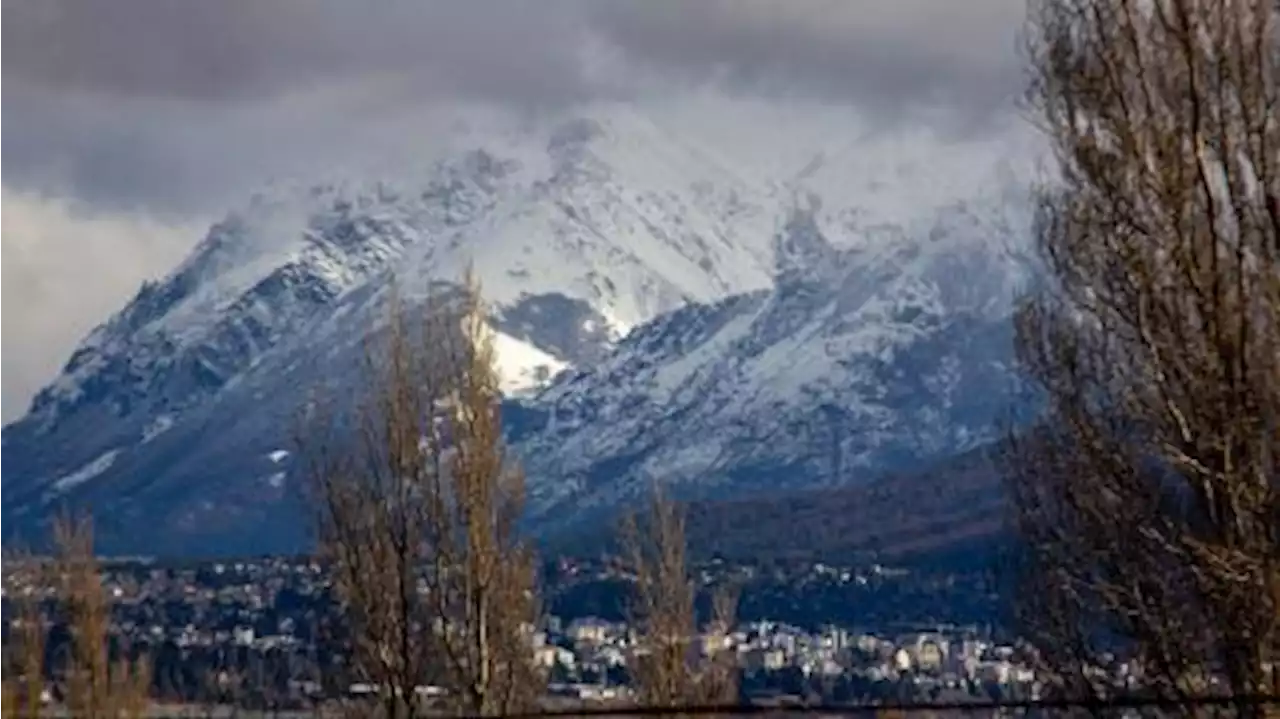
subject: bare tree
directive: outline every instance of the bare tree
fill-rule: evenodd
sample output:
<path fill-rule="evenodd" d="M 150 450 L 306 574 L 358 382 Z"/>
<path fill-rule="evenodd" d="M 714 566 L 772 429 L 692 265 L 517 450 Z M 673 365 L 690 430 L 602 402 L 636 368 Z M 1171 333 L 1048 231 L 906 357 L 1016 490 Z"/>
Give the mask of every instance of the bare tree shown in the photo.
<path fill-rule="evenodd" d="M 418 585 L 425 555 L 425 499 L 422 491 L 430 460 L 419 449 L 420 429 L 431 421 L 431 398 L 441 393 L 442 370 L 412 346 L 411 327 L 395 292 L 389 304 L 390 319 L 384 337 L 367 337 L 364 349 L 365 385 L 350 418 L 313 401 L 298 441 L 318 508 L 317 531 L 320 553 L 329 566 L 336 600 L 342 607 L 354 678 L 377 686 L 387 719 L 411 715 L 415 687 L 429 683 L 429 661 L 432 651 L 432 615 Z M 423 332 L 435 336 L 448 328 L 431 307 Z"/>
<path fill-rule="evenodd" d="M 712 597 L 712 617 L 703 642 L 699 643 L 696 611 L 697 587 L 688 574 L 683 510 L 655 485 L 649 503 L 648 515 L 642 523 L 633 513 L 623 518 L 622 542 L 636 580 L 629 620 L 638 635 L 629 667 L 638 702 L 647 708 L 736 703 L 738 696 L 736 652 L 726 645 L 735 621 L 737 599 L 732 590 L 724 586 Z"/>
<path fill-rule="evenodd" d="M 77 519 L 67 517 L 54 524 L 56 549 L 54 569 L 58 598 L 64 606 L 72 637 L 70 660 L 64 669 L 67 686 L 67 708 L 73 716 L 96 717 L 142 717 L 149 703 L 150 669 L 146 662 L 132 660 L 121 645 L 119 658 L 111 658 L 110 605 L 102 585 L 102 577 L 94 552 L 92 524 L 88 517 Z"/>
<path fill-rule="evenodd" d="M 349 618 L 354 664 L 361 676 L 378 685 L 386 712 L 392 717 L 412 714 L 414 689 L 435 680 L 443 684 L 455 709 L 476 715 L 497 715 L 529 707 L 540 693 L 529 640 L 537 613 L 533 556 L 515 534 L 524 496 L 523 474 L 505 455 L 491 333 L 477 284 L 469 272 L 461 298 L 432 294 L 418 323 L 413 322 L 397 294 L 393 293 L 387 332 L 366 345 L 365 364 L 370 384 L 358 403 L 354 422 L 329 422 L 339 433 L 309 432 L 301 438 L 319 505 L 319 543 L 334 571 L 334 589 Z M 355 440 L 317 440 L 354 431 Z"/>
<path fill-rule="evenodd" d="M 16 637 L 6 647 L 4 717 L 41 717 L 44 691 L 60 682 L 65 690 L 65 709 L 71 716 L 118 719 L 144 716 L 150 701 L 150 667 L 146 660 L 129 658 L 125 645 L 112 646 L 110 602 L 102 585 L 102 574 L 94 555 L 92 526 L 89 519 L 60 516 L 54 523 L 54 555 L 51 561 L 23 555 L 15 582 L 18 586 Z M 45 672 L 46 649 L 49 645 L 48 623 L 41 597 L 50 585 L 70 634 L 70 643 L 49 672 Z"/>
<path fill-rule="evenodd" d="M 4 647 L 3 700 L 3 717 L 17 719 L 35 718 L 40 715 L 43 695 L 46 689 L 45 660 L 47 641 L 46 618 L 41 605 L 41 596 L 46 570 L 39 559 L 24 552 L 14 553 L 7 552 L 6 560 L 17 567 L 10 578 L 12 603 L 14 614 L 9 623 L 10 634 Z"/>
<path fill-rule="evenodd" d="M 517 538 L 517 523 L 522 513 L 525 491 L 523 471 L 506 456 L 502 434 L 499 388 L 492 335 L 487 324 L 487 314 L 474 280 L 468 275 L 461 334 L 466 340 L 465 365 L 447 400 L 443 421 L 435 434 L 428 435 L 428 447 L 435 445 L 439 454 L 449 447 L 447 483 L 429 494 L 429 540 L 433 550 L 428 583 L 438 616 L 446 618 L 442 640 L 450 687 L 458 689 L 458 707 L 474 715 L 500 715 L 531 709 L 541 693 L 541 678 L 533 663 L 532 636 L 539 609 L 536 602 L 534 558 L 529 548 Z"/>
<path fill-rule="evenodd" d="M 1280 121 L 1277 112 L 1280 31 L 1275 0 L 1033 0 L 1029 7 L 1030 102 L 1055 151 L 1058 173 L 1040 189 L 1036 235 L 1048 279 L 1023 302 L 1016 319 L 1018 359 L 1046 408 L 1041 425 L 1009 442 L 1007 477 L 1025 553 L 1017 602 L 1020 618 L 1052 691 L 1070 697 L 1106 695 L 1118 689 L 1103 675 L 1113 650 L 1132 660 L 1132 680 L 1143 690 L 1174 699 L 1212 691 L 1244 696 L 1280 690 L 1280 424 Z M 1240 704 L 1239 713 L 1261 716 L 1264 707 Z"/>

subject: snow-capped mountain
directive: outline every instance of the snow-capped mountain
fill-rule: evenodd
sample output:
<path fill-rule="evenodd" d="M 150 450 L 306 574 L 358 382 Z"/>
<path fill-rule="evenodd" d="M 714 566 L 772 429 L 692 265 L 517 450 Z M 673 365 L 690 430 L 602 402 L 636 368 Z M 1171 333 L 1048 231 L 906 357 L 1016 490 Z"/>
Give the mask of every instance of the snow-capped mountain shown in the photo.
<path fill-rule="evenodd" d="M 1005 225 L 1003 187 L 977 184 L 996 194 L 964 203 L 931 190 L 950 173 L 919 165 L 932 146 L 922 141 L 904 153 L 900 138 L 850 154 L 857 132 L 802 144 L 791 137 L 772 152 L 732 152 L 725 136 L 777 134 L 749 111 L 729 126 L 699 125 L 686 108 L 642 113 L 626 105 L 606 105 L 488 135 L 439 161 L 419 176 L 366 184 L 333 184 L 264 193 L 213 226 L 184 263 L 163 279 L 145 284 L 129 304 L 84 338 L 57 379 L 36 396 L 26 417 L 4 428 L 7 528 L 27 531 L 64 502 L 93 506 L 107 547 L 133 551 L 263 551 L 298 548 L 304 531 L 290 440 L 309 389 L 351 376 L 362 338 L 384 321 L 380 303 L 394 278 L 410 302 L 473 265 L 491 304 L 514 448 L 529 468 L 533 510 L 542 520 L 613 507 L 649 478 L 667 479 L 702 493 L 773 485 L 848 480 L 858 468 L 965 448 L 982 439 L 1006 353 L 1000 338 L 1016 268 L 1007 251 L 1018 233 Z M 973 147 L 952 154 L 952 168 L 971 165 Z"/>
<path fill-rule="evenodd" d="M 532 485 L 534 512 L 561 521 L 622 507 L 659 480 L 687 497 L 703 497 L 858 481 L 883 471 L 910 469 L 990 441 L 1009 408 L 1011 386 L 1009 309 L 1025 269 L 1002 239 L 1011 231 L 991 209 L 961 203 L 944 209 L 888 242 L 837 249 L 827 240 L 815 219 L 816 208 L 796 207 L 776 236 L 775 287 L 681 308 L 635 330 L 604 362 L 563 375 L 526 405 L 537 417 L 522 427 L 517 446 L 532 477 L 555 478 Z"/>

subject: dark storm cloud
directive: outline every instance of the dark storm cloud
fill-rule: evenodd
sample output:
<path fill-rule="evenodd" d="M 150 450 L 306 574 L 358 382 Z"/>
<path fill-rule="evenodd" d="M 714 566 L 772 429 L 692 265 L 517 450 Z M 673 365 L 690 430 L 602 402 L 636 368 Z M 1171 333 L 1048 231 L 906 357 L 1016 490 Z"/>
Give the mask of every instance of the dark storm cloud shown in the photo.
<path fill-rule="evenodd" d="M 90 91 L 113 95 L 208 100 L 235 100 L 267 97 L 319 84 L 370 76 L 394 75 L 415 91 L 495 95 L 507 98 L 549 99 L 577 92 L 575 45 L 580 23 L 565 2 L 422 2 L 418 0 L 382 0 L 366 3 L 343 0 L 224 0 L 192 2 L 157 0 L 11 0 L 4 5 L 4 77 L 70 91 Z"/>
<path fill-rule="evenodd" d="M 259 99 L 325 84 L 369 77 L 396 78 L 400 88 L 418 97 L 437 93 L 540 102 L 579 98 L 600 91 L 584 73 L 581 50 L 591 37 L 621 49 L 636 71 L 660 69 L 672 79 L 723 79 L 753 90 L 815 92 L 894 110 L 921 100 L 941 100 L 982 106 L 1007 95 L 1014 83 L 1013 35 L 1023 11 L 1023 0 L 614 0 L 462 1 L 382 0 L 368 4 L 346 0 L 218 0 L 212 3 L 156 0 L 10 0 L 4 4 L 4 78 L 69 92 L 89 91 L 113 96 L 208 100 Z"/>
<path fill-rule="evenodd" d="M 635 3 L 601 2 L 590 6 L 593 26 L 604 31 L 631 59 L 665 68 L 673 75 L 722 81 L 739 89 L 785 94 L 817 95 L 855 103 L 865 111 L 882 118 L 897 118 L 918 108 L 944 107 L 970 118 L 1005 109 L 1017 87 L 1016 37 L 1026 0 L 649 0 Z"/>
<path fill-rule="evenodd" d="M 326 88 L 254 101 L 219 102 L 146 98 L 123 100 L 97 94 L 59 92 L 37 86 L 5 85 L 4 185 L 68 195 L 97 206 L 187 214 L 215 211 L 240 201 L 269 180 L 323 176 L 341 172 L 358 160 L 404 157 L 432 142 L 431 133 L 421 108 L 406 101 L 392 101 L 395 92 L 378 83 L 327 84 Z"/>
<path fill-rule="evenodd" d="M 934 110 L 931 121 L 972 124 L 1003 104 L 1016 85 L 1012 35 L 1021 12 L 1021 0 L 456 0 L 382 0 L 365 3 L 348 0 L 7 0 L 3 7 L 5 184 L 61 191 L 95 202 L 169 206 L 179 210 L 225 202 L 226 194 L 273 173 L 296 174 L 378 146 L 423 143 L 410 118 L 428 107 L 458 99 L 492 101 L 526 107 L 551 106 L 607 95 L 627 96 L 694 84 L 717 84 L 743 92 L 820 97 L 854 104 L 875 119 L 898 121 L 924 106 Z"/>
<path fill-rule="evenodd" d="M 269 176 L 304 174 L 400 143 L 402 153 L 427 141 L 412 116 L 453 100 L 495 101 L 533 107 L 577 101 L 598 93 L 582 76 L 583 17 L 570 2 L 521 3 L 315 0 L 109 0 L 9 0 L 3 6 L 4 181 L 6 185 L 67 193 L 96 204 L 149 206 L 185 212 L 217 206 Z"/>

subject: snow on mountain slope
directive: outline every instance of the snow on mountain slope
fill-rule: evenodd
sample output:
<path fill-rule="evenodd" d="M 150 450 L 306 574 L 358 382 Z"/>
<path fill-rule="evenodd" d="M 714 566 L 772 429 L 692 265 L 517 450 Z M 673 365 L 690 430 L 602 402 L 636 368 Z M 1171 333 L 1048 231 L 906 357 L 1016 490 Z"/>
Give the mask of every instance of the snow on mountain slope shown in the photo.
<path fill-rule="evenodd" d="M 615 334 L 690 300 L 704 300 L 768 284 L 767 209 L 745 189 L 722 184 L 716 189 L 738 199 L 724 206 L 697 196 L 699 175 L 687 160 L 666 156 L 653 137 L 635 131 L 627 113 L 604 113 L 538 129 L 518 148 L 502 142 L 516 159 L 478 148 L 439 166 L 422 186 L 318 187 L 299 195 L 260 197 L 213 228 L 191 257 L 162 282 L 147 284 L 125 311 L 91 333 L 72 358 L 62 376 L 35 400 L 32 413 L 46 421 L 87 396 L 104 373 L 125 373 L 147 382 L 176 354 L 200 354 L 192 370 L 213 385 L 222 384 L 323 307 L 339 306 L 345 294 L 388 272 L 395 272 L 410 291 L 432 278 L 458 277 L 472 260 L 493 304 L 509 308 L 530 297 L 558 294 L 587 303 L 615 326 Z"/>
<path fill-rule="evenodd" d="M 516 446 L 530 473 L 533 510 L 545 521 L 564 522 L 628 503 L 653 480 L 672 484 L 683 496 L 721 496 L 786 486 L 848 482 L 887 468 L 901 469 L 987 442 L 1007 406 L 1009 345 L 1007 314 L 1024 269 L 1001 243 L 1014 228 L 1002 207 L 989 202 L 948 206 L 908 228 L 891 244 L 840 250 L 827 241 L 816 219 L 818 207 L 798 207 L 777 234 L 776 288 L 733 296 L 717 303 L 684 307 L 634 332 L 604 363 L 562 376 L 530 403 L 538 419 L 523 428 Z"/>
<path fill-rule="evenodd" d="M 210 229 L 185 262 L 160 281 L 146 283 L 129 304 L 89 334 L 23 419 L 4 428 L 6 487 L 3 508 L 11 531 L 29 530 L 62 501 L 93 506 L 106 520 L 99 528 L 118 548 L 145 551 L 160 539 L 173 551 L 260 551 L 295 548 L 303 535 L 296 472 L 285 454 L 307 391 L 322 384 L 353 384 L 361 339 L 384 323 L 380 302 L 394 277 L 410 302 L 473 265 L 489 301 L 513 440 L 529 464 L 536 509 L 605 507 L 623 499 L 642 477 L 661 476 L 707 487 L 778 482 L 770 467 L 784 467 L 805 482 L 842 475 L 820 470 L 815 445 L 830 441 L 832 419 L 858 427 L 859 439 L 842 443 L 840 468 L 880 462 L 890 445 L 920 452 L 964 446 L 971 422 L 946 423 L 972 402 L 965 376 L 988 371 L 965 351 L 1002 311 L 993 297 L 1008 287 L 1003 269 L 998 214 L 940 201 L 941 191 L 923 188 L 937 174 L 977 177 L 973 157 L 922 141 L 905 149 L 897 139 L 867 139 L 866 158 L 887 142 L 913 170 L 876 181 L 855 175 L 875 165 L 820 161 L 861 138 L 864 129 L 824 116 L 823 134 L 797 114 L 792 125 L 810 140 L 779 130 L 780 116 L 752 108 L 720 116 L 723 138 L 699 108 L 659 107 L 643 110 L 621 103 L 580 108 L 565 116 L 532 118 L 486 134 L 480 122 L 425 172 L 372 183 L 340 182 L 266 192 Z M 778 138 L 777 147 L 735 149 L 729 138 Z M 844 189 L 870 182 L 898 202 Z M 886 398 L 923 382 L 915 400 Z M 900 434 L 918 426 L 924 434 L 903 445 Z"/>
<path fill-rule="evenodd" d="M 546 384 L 550 379 L 569 366 L 569 364 L 527 343 L 500 332 L 494 332 L 494 349 L 501 390 L 505 396 L 518 396 L 534 390 Z"/>
<path fill-rule="evenodd" d="M 283 422 L 307 385 L 332 376 L 315 365 L 342 361 L 362 336 L 381 323 L 376 301 L 394 275 L 412 302 L 435 280 L 455 280 L 473 263 L 493 308 L 504 387 L 514 393 L 529 391 L 565 367 L 598 359 L 629 329 L 683 304 L 768 286 L 771 200 L 686 157 L 670 153 L 631 108 L 606 106 L 566 117 L 551 118 L 442 160 L 416 181 L 345 183 L 267 192 L 215 225 L 184 262 L 163 280 L 146 283 L 128 305 L 84 338 L 56 380 L 36 396 L 26 417 L 5 428 L 6 478 L 5 512 L 41 514 L 49 509 L 47 487 L 105 455 L 115 460 L 56 495 L 69 500 L 95 498 L 111 507 L 192 483 L 177 467 L 193 441 L 201 447 L 232 441 L 212 432 L 211 426 L 258 424 L 259 414 L 274 414 Z M 196 502 L 205 488 L 187 485 L 182 500 Z M 316 376 L 284 378 L 299 366 L 312 366 Z M 277 447 L 289 427 L 274 427 Z M 277 395 L 279 407 L 263 407 L 266 398 Z M 210 462 L 234 474 L 234 463 Z M 303 384 L 280 392 L 278 382 Z"/>

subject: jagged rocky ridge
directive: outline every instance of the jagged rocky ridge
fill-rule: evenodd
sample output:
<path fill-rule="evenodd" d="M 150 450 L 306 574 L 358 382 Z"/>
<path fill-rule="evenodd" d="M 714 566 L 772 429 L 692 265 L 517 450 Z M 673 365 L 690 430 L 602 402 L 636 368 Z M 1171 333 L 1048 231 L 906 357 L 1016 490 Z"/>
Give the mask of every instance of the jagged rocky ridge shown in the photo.
<path fill-rule="evenodd" d="M 681 308 L 634 331 L 600 364 L 567 373 L 526 404 L 537 419 L 526 419 L 516 440 L 532 476 L 556 478 L 533 485 L 533 509 L 551 523 L 593 518 L 631 503 L 656 480 L 676 486 L 683 496 L 702 499 L 853 483 L 887 472 L 915 469 L 990 441 L 1009 409 L 1012 388 L 1009 308 L 1023 269 L 991 239 L 992 229 L 961 205 L 943 209 L 925 237 L 903 236 L 882 248 L 837 250 L 822 236 L 811 210 L 796 209 L 778 235 L 775 287 Z"/>

